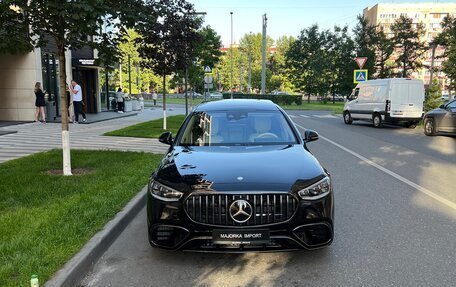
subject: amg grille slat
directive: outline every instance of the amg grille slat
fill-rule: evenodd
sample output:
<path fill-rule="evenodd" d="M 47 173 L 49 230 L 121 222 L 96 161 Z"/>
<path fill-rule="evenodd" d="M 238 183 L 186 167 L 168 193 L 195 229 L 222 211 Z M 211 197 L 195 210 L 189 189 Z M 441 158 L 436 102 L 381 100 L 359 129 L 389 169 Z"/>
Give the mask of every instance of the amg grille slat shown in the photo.
<path fill-rule="evenodd" d="M 250 226 L 279 223 L 289 220 L 294 213 L 297 207 L 297 201 L 291 194 L 248 194 L 244 195 L 240 194 L 196 194 L 189 195 L 184 204 L 184 207 L 189 217 L 195 222 L 209 225 L 238 226 Z M 235 201 L 242 199 L 248 201 L 252 208 L 252 214 L 250 219 L 243 223 L 238 223 L 231 218 L 229 209 L 231 204 Z"/>

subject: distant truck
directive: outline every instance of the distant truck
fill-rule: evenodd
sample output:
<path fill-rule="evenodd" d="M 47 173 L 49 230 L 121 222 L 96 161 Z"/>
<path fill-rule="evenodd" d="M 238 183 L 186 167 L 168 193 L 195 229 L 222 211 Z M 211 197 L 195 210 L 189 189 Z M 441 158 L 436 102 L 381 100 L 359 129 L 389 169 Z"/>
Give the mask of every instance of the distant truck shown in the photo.
<path fill-rule="evenodd" d="M 358 84 L 351 95 L 347 99 L 344 106 L 343 115 L 345 124 L 351 124 L 355 120 L 366 120 L 371 121 L 376 128 L 382 127 L 383 123 L 396 124 L 403 124 L 408 127 L 415 128 L 417 123 L 421 120 L 424 114 L 424 102 L 425 96 L 423 80 L 415 79 L 393 78 L 391 79 L 385 79 L 371 80 Z"/>

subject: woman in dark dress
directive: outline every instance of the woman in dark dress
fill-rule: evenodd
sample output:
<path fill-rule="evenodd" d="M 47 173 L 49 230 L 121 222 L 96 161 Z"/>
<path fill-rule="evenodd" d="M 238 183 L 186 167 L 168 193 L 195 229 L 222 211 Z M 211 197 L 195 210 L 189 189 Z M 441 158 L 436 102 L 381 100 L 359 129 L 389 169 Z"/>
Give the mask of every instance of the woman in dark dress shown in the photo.
<path fill-rule="evenodd" d="M 38 122 L 39 120 L 40 114 L 41 116 L 41 121 L 42 123 L 46 123 L 45 117 L 45 113 L 44 108 L 46 104 L 45 103 L 45 94 L 42 90 L 40 81 L 35 84 L 35 88 L 34 91 L 36 96 L 35 107 L 36 105 L 35 122 Z"/>

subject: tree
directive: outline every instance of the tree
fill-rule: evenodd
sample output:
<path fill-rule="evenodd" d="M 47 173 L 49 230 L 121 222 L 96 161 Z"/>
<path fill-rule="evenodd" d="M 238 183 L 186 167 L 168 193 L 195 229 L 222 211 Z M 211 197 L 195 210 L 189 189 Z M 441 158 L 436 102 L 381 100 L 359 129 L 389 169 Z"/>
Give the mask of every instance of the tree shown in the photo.
<path fill-rule="evenodd" d="M 276 48 L 275 53 L 270 56 L 269 61 L 269 69 L 272 74 L 270 81 L 267 86 L 271 90 L 278 90 L 289 92 L 294 92 L 295 87 L 288 77 L 286 66 L 286 54 L 295 40 L 295 38 L 291 36 L 283 36 L 278 38 L 275 44 Z"/>
<path fill-rule="evenodd" d="M 374 43 L 375 43 L 376 27 L 369 24 L 368 19 L 361 15 L 357 17 L 358 22 L 353 30 L 355 47 L 356 55 L 358 57 L 367 57 L 367 61 L 363 68 L 368 70 L 369 77 L 373 76 L 375 72 L 374 68 L 376 56 L 376 51 Z"/>
<path fill-rule="evenodd" d="M 163 129 L 166 129 L 166 76 L 184 69 L 188 62 L 189 55 L 193 54 L 200 39 L 200 35 L 197 31 L 201 22 L 193 16 L 194 12 L 193 5 L 183 0 L 147 0 L 142 12 L 138 15 L 138 19 L 136 27 L 141 36 L 138 40 L 140 56 L 144 59 L 143 66 L 151 69 L 156 73 L 162 75 L 163 85 Z"/>
<path fill-rule="evenodd" d="M 443 32 L 440 35 L 438 41 L 445 47 L 445 51 L 443 57 L 447 59 L 443 63 L 443 71 L 448 77 L 450 81 L 450 90 L 456 91 L 456 17 L 449 16 L 444 19 L 442 23 Z"/>
<path fill-rule="evenodd" d="M 59 64 L 60 100 L 61 105 L 62 127 L 63 161 L 63 175 L 71 175 L 71 165 L 69 143 L 69 135 L 66 92 L 67 81 L 66 76 L 65 53 L 66 49 L 76 49 L 88 45 L 98 50 L 100 59 L 107 64 L 114 61 L 117 57 L 116 48 L 119 39 L 118 35 L 123 31 L 123 27 L 131 25 L 133 21 L 131 16 L 136 15 L 135 10 L 142 5 L 139 0 L 122 0 L 118 1 L 112 0 L 90 0 L 68 1 L 54 0 L 40 1 L 14 0 L 3 0 L 1 6 L 0 23 L 11 26 L 16 23 L 12 18 L 9 12 L 5 11 L 11 7 L 23 15 L 23 20 L 30 28 L 22 35 L 23 29 L 14 30 L 7 33 L 13 33 L 14 41 L 3 41 L 2 51 L 16 51 L 15 44 L 22 38 L 21 47 L 31 46 L 36 47 L 45 47 L 49 40 L 56 44 Z M 108 31 L 100 28 L 104 23 L 115 28 Z M 92 41 L 88 41 L 88 36 L 94 37 Z M 22 33 L 18 35 L 14 33 Z"/>
<path fill-rule="evenodd" d="M 394 45 L 392 41 L 388 38 L 384 32 L 383 28 L 379 27 L 376 31 L 373 45 L 376 53 L 374 66 L 375 72 L 375 77 L 381 79 L 390 77 L 392 73 L 391 69 L 391 65 L 389 61 L 392 54 L 394 50 Z"/>
<path fill-rule="evenodd" d="M 421 40 L 421 38 L 424 34 L 424 27 L 422 23 L 413 24 L 412 19 L 407 17 L 408 16 L 401 15 L 391 27 L 391 31 L 394 33 L 393 40 L 394 45 L 398 54 L 396 61 L 397 68 L 401 70 L 401 77 L 407 77 L 414 71 L 422 66 L 421 57 L 426 50 L 426 45 Z"/>
<path fill-rule="evenodd" d="M 424 105 L 424 111 L 427 112 L 436 108 L 443 104 L 441 86 L 438 80 L 434 78 L 432 85 L 430 85 L 430 86 L 427 91 L 426 90 L 427 96 Z"/>
<path fill-rule="evenodd" d="M 189 81 L 190 85 L 194 87 L 199 85 L 203 83 L 204 75 L 204 67 L 207 66 L 213 68 L 219 63 L 221 59 L 222 53 L 220 49 L 222 45 L 220 35 L 218 35 L 216 31 L 208 25 L 202 28 L 198 32 L 200 41 L 196 43 L 196 46 L 192 54 L 188 56 L 188 67 Z M 178 78 L 182 78 L 185 77 L 185 71 L 180 71 Z"/>
<path fill-rule="evenodd" d="M 334 32 L 330 33 L 330 43 L 332 44 L 329 50 L 329 56 L 328 60 L 330 64 L 330 71 L 328 71 L 327 76 L 331 84 L 330 88 L 330 92 L 333 96 L 333 103 L 335 100 L 335 95 L 340 94 L 345 95 L 350 94 L 354 86 L 352 79 L 354 70 L 356 65 L 352 59 L 355 57 L 354 52 L 355 48 L 355 44 L 348 34 L 348 27 L 341 28 L 337 26 L 334 28 Z"/>
<path fill-rule="evenodd" d="M 286 54 L 286 64 L 288 68 L 288 73 L 294 84 L 299 90 L 307 94 L 309 103 L 311 95 L 325 95 L 328 93 L 330 84 L 326 79 L 326 75 L 330 72 L 330 64 L 328 60 L 330 56 L 328 52 L 330 45 L 331 47 L 329 31 L 319 31 L 318 25 L 314 25 L 301 31 L 300 35 L 292 45 Z"/>

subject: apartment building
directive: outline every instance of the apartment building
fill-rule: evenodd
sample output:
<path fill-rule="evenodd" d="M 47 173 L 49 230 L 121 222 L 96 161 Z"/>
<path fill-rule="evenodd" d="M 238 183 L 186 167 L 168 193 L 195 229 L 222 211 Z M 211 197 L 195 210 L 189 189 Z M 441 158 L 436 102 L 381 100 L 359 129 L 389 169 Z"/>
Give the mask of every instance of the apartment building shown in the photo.
<path fill-rule="evenodd" d="M 444 18 L 449 15 L 456 16 L 456 3 L 380 3 L 371 7 L 365 8 L 363 12 L 364 17 L 368 20 L 371 25 L 379 25 L 383 28 L 388 37 L 392 37 L 391 26 L 402 14 L 412 19 L 415 25 L 419 23 L 423 24 L 425 31 L 422 40 L 429 44 L 442 30 L 441 23 Z M 442 80 L 445 86 L 446 77 L 441 71 L 441 65 L 444 59 L 437 57 L 443 54 L 444 50 L 442 46 L 436 49 L 436 55 L 434 63 L 434 67 L 435 75 Z M 430 75 L 429 68 L 423 68 L 412 74 L 413 77 L 422 79 L 428 86 Z M 431 63 L 432 48 L 425 53 L 423 61 L 424 67 L 429 67 Z"/>

